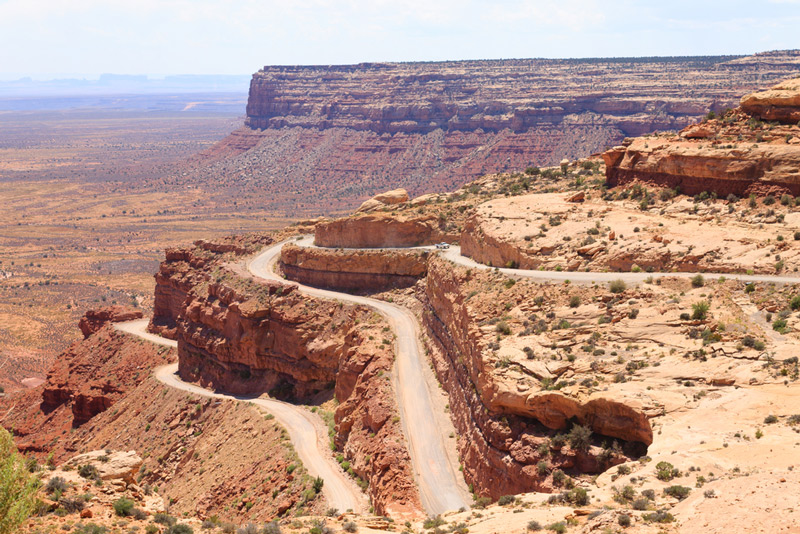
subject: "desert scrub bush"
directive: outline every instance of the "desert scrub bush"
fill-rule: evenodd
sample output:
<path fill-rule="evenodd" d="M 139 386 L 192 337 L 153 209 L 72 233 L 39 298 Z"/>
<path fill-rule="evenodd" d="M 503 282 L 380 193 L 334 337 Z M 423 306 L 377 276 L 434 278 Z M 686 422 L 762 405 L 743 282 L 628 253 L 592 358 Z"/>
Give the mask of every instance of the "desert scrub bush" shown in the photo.
<path fill-rule="evenodd" d="M 704 277 L 700 274 L 695 275 L 691 280 L 691 285 L 696 288 L 703 287 L 705 283 Z"/>
<path fill-rule="evenodd" d="M 609 288 L 612 293 L 617 294 L 624 292 L 627 288 L 626 284 L 623 280 L 619 279 L 609 283 Z"/>
<path fill-rule="evenodd" d="M 78 474 L 83 478 L 95 480 L 99 479 L 99 475 L 96 467 L 92 464 L 81 465 L 78 469 Z"/>
<path fill-rule="evenodd" d="M 45 491 L 49 494 L 53 494 L 57 492 L 62 493 L 67 490 L 69 486 L 63 477 L 56 476 L 51 478 L 47 483 L 45 487 Z"/>
<path fill-rule="evenodd" d="M 623 514 L 618 516 L 618 524 L 624 528 L 626 528 L 631 525 L 631 518 L 628 514 Z"/>
<path fill-rule="evenodd" d="M 710 304 L 706 301 L 700 301 L 692 304 L 692 320 L 705 320 L 708 312 L 710 308 Z"/>
<path fill-rule="evenodd" d="M 344 531 L 349 533 L 353 533 L 357 532 L 358 528 L 356 523 L 352 521 L 348 521 L 343 524 L 343 529 Z"/>
<path fill-rule="evenodd" d="M 577 295 L 574 295 L 570 297 L 569 302 L 569 307 L 574 308 L 576 308 L 580 306 L 581 302 L 581 297 Z"/>
<path fill-rule="evenodd" d="M 281 534 L 281 529 L 279 523 L 276 521 L 272 521 L 272 522 L 265 524 L 262 529 L 261 534 Z M 357 527 L 353 530 L 348 530 L 346 525 L 351 524 L 355 526 L 354 522 L 348 522 L 343 525 L 346 532 L 357 532 Z"/>
<path fill-rule="evenodd" d="M 114 511 L 117 516 L 126 517 L 130 515 L 134 507 L 134 502 L 127 498 L 123 497 L 113 502 L 113 507 Z"/>
<path fill-rule="evenodd" d="M 668 512 L 663 510 L 659 510 L 659 511 L 647 514 L 643 514 L 642 517 L 646 522 L 665 523 L 669 523 L 674 521 L 674 516 Z"/>
<path fill-rule="evenodd" d="M 591 443 L 591 438 L 592 432 L 590 428 L 581 425 L 575 424 L 567 435 L 567 439 L 570 445 L 570 447 L 576 450 L 587 450 Z"/>
<path fill-rule="evenodd" d="M 641 497 L 634 500 L 631 505 L 634 510 L 642 511 L 647 510 L 650 502 L 647 497 Z"/>
<path fill-rule="evenodd" d="M 516 498 L 512 495 L 503 495 L 498 499 L 497 503 L 502 506 L 508 505 L 509 504 L 513 504 Z"/>
<path fill-rule="evenodd" d="M 560 469 L 555 469 L 552 473 L 553 484 L 557 486 L 563 485 L 566 480 L 566 474 Z"/>
<path fill-rule="evenodd" d="M 86 501 L 80 497 L 69 498 L 71 497 L 62 497 L 58 502 L 59 506 L 68 513 L 74 513 L 82 511 L 85 506 Z"/>
<path fill-rule="evenodd" d="M 237 529 L 236 534 L 259 534 L 259 530 L 257 526 L 253 523 L 248 523 L 247 525 L 241 526 Z"/>
<path fill-rule="evenodd" d="M 660 480 L 665 481 L 669 481 L 678 476 L 681 472 L 670 463 L 665 461 L 662 461 L 656 464 L 656 477 Z"/>
<path fill-rule="evenodd" d="M 679 485 L 674 485 L 668 487 L 663 490 L 664 494 L 681 500 L 685 499 L 689 495 L 691 488 L 685 486 Z"/>
<path fill-rule="evenodd" d="M 498 322 L 495 328 L 497 332 L 504 335 L 508 335 L 511 333 L 511 329 L 509 325 L 504 321 L 499 321 L 501 322 Z"/>
<path fill-rule="evenodd" d="M 193 529 L 189 525 L 183 524 L 176 524 L 171 526 L 165 530 L 164 534 L 193 534 Z"/>
<path fill-rule="evenodd" d="M 538 521 L 532 520 L 527 524 L 527 530 L 530 531 L 538 531 L 542 530 L 542 526 L 541 525 Z"/>
<path fill-rule="evenodd" d="M 177 523 L 177 519 L 169 514 L 161 512 L 157 512 L 153 518 L 153 522 L 167 526 L 171 526 Z"/>
<path fill-rule="evenodd" d="M 446 521 L 439 515 L 435 516 L 429 517 L 423 522 L 423 529 L 433 529 L 446 524 Z"/>
<path fill-rule="evenodd" d="M 551 524 L 546 527 L 548 531 L 549 530 L 558 534 L 562 534 L 567 531 L 567 527 L 565 522 L 561 521 L 562 522 L 556 522 Z"/>

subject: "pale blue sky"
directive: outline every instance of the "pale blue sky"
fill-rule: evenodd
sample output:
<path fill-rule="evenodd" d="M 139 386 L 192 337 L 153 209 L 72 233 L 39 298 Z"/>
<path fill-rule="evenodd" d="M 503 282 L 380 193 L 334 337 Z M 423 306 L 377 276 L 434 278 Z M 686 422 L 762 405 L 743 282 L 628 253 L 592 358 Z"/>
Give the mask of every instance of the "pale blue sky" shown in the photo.
<path fill-rule="evenodd" d="M 39 78 L 66 75 L 95 76 L 103 72 L 149 74 L 249 74 L 266 64 L 322 64 L 388 61 L 501 58 L 745 54 L 774 49 L 800 48 L 800 0 L 646 0 L 228 0 L 0 0 L 0 80 L 30 75 Z"/>

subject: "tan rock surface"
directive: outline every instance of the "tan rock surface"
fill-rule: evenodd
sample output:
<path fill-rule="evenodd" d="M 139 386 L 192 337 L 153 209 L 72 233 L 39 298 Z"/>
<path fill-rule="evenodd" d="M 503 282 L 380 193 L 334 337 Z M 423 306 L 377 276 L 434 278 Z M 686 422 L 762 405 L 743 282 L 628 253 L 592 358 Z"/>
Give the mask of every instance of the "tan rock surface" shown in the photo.
<path fill-rule="evenodd" d="M 786 123 L 797 124 L 800 120 L 800 78 L 795 78 L 786 80 L 765 91 L 758 91 L 745 96 L 741 99 L 740 106 L 746 112 L 765 120 L 775 120 Z"/>

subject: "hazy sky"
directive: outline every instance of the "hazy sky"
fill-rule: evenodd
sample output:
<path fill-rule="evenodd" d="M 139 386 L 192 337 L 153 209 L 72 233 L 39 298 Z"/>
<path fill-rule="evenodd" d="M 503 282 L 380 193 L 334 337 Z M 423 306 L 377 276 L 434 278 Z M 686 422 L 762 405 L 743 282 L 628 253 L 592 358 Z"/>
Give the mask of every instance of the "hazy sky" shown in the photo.
<path fill-rule="evenodd" d="M 800 0 L 441 0 L 0 0 L 0 79 L 23 76 L 46 77 L 65 74 L 95 76 L 103 72 L 151 74 L 249 74 L 266 64 L 322 64 L 388 61 L 499 58 L 738 54 L 777 49 L 800 48 Z"/>

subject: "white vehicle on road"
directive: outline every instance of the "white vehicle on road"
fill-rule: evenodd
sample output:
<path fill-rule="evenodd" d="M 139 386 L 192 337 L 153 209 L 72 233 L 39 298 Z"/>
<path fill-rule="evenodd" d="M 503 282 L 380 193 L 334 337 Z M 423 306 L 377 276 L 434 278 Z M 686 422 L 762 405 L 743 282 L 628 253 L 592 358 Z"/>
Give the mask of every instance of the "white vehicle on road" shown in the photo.
<path fill-rule="evenodd" d="M 435 248 L 438 250 L 445 250 L 450 248 L 450 244 L 445 242 L 443 242 L 435 244 Z"/>

